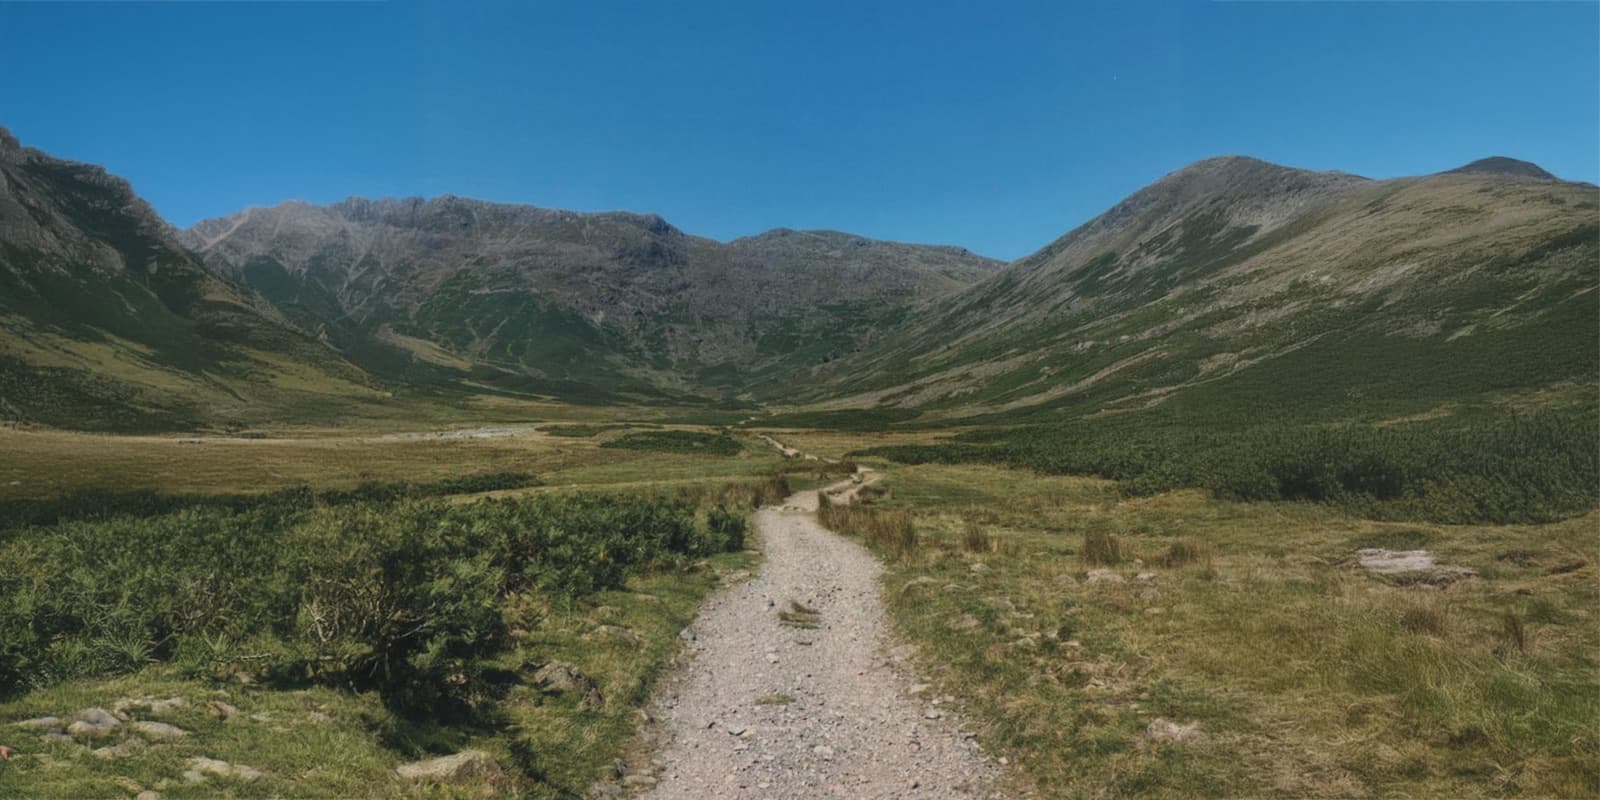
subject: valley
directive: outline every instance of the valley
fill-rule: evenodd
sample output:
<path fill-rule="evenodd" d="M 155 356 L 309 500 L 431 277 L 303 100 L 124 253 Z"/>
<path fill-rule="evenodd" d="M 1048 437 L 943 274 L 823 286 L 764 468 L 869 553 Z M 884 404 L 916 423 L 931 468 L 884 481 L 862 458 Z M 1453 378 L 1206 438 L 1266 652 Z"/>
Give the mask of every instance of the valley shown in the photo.
<path fill-rule="evenodd" d="M 1007 264 L 958 248 L 785 228 L 723 242 L 685 232 L 653 213 L 564 211 L 446 196 L 255 207 L 178 230 L 106 170 L 30 149 L 0 130 L 0 593 L 0 797 L 317 797 L 1585 797 L 1600 793 L 1600 592 L 1600 394 L 1600 190 L 1503 157 L 1429 175 L 1376 180 L 1233 157 L 1206 159 L 1166 175 L 1028 256 Z"/>

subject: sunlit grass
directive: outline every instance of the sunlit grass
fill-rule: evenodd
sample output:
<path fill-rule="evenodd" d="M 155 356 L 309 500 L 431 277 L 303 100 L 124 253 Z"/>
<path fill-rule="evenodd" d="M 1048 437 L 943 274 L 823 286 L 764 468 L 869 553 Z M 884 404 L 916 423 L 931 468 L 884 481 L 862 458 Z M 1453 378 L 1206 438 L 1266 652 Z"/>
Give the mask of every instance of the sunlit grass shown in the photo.
<path fill-rule="evenodd" d="M 881 512 L 909 514 L 920 544 L 914 555 L 893 559 L 885 588 L 901 633 L 924 647 L 923 668 L 985 720 L 982 738 L 995 753 L 1009 755 L 1043 796 L 1469 796 L 1590 797 L 1600 793 L 1600 637 L 1595 514 L 1549 525 L 1455 527 L 1366 521 L 1308 504 L 1226 504 L 1193 490 L 1122 501 L 1108 482 L 986 467 L 892 467 L 883 483 L 892 491 Z M 1355 548 L 1421 542 L 1442 562 L 1476 569 L 1479 575 L 1444 589 L 1401 585 L 1366 574 L 1354 561 Z M 1199 733 L 1182 741 L 1157 741 L 1147 729 L 1157 719 L 1199 724 Z M 968 547 L 971 526 L 980 524 L 994 542 L 987 552 Z M 1090 567 L 1114 570 L 1123 582 L 1086 582 Z"/>

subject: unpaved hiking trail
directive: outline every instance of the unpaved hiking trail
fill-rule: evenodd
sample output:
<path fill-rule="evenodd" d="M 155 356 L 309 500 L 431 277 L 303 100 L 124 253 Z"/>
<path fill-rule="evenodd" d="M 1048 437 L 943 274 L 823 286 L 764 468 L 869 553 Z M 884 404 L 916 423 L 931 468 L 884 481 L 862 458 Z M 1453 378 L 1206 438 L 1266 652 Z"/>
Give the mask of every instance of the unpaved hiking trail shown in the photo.
<path fill-rule="evenodd" d="M 816 521 L 817 491 L 793 494 L 784 507 L 761 509 L 756 516 L 766 559 L 759 576 L 711 600 L 693 623 L 688 666 L 662 687 L 655 707 L 662 746 L 654 758 L 656 784 L 645 797 L 701 800 L 726 798 L 981 798 L 995 777 L 995 767 L 941 707 L 912 695 L 910 680 L 899 672 L 888 652 L 887 619 L 879 591 L 880 563 L 865 548 L 822 528 Z M 792 627 L 778 618 L 794 602 L 819 615 L 815 628 Z"/>

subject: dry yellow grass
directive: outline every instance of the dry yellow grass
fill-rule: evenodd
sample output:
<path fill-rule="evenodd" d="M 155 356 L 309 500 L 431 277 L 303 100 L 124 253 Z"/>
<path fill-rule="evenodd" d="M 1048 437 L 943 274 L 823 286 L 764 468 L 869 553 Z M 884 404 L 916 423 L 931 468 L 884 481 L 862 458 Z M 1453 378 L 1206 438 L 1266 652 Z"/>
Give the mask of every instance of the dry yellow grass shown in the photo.
<path fill-rule="evenodd" d="M 343 488 L 371 481 L 425 482 L 446 477 L 495 472 L 535 473 L 550 487 L 610 486 L 614 488 L 697 483 L 772 472 L 780 461 L 779 456 L 753 444 L 737 457 L 652 453 L 600 448 L 605 437 L 581 438 L 548 436 L 526 425 L 509 435 L 482 438 L 312 430 L 278 438 L 115 436 L 63 432 L 0 430 L 0 499 L 51 496 L 82 489 L 155 490 L 173 493 L 219 494 L 261 492 L 307 484 L 325 488 Z"/>
<path fill-rule="evenodd" d="M 985 745 L 1018 763 L 1043 797 L 1293 796 L 1595 797 L 1600 791 L 1600 585 L 1597 581 L 1599 513 L 1543 526 L 1452 526 L 1371 522 L 1307 504 L 1225 504 L 1193 491 L 1125 501 L 1108 482 L 977 466 L 896 466 L 886 472 L 887 507 L 912 512 L 920 543 L 915 556 L 893 562 L 885 587 L 902 634 L 921 645 L 936 681 L 983 717 Z M 1376 578 L 1356 563 L 1356 548 L 1428 548 L 1442 563 L 1475 569 L 1478 575 L 1443 589 Z M 1123 561 L 1108 566 L 1121 581 L 1088 582 L 1082 550 L 1085 539 L 1116 538 Z M 972 552 L 964 542 L 972 524 L 980 524 L 995 543 L 989 552 Z"/>

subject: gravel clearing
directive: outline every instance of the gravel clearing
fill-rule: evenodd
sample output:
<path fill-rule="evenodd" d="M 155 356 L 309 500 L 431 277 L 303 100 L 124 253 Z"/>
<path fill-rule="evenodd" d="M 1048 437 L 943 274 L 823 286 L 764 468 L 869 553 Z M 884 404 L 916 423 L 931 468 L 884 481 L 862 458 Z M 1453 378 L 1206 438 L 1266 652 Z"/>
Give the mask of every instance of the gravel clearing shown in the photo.
<path fill-rule="evenodd" d="M 756 516 L 766 559 L 760 575 L 711 600 L 688 632 L 686 665 L 665 683 L 654 706 L 660 748 L 653 760 L 655 784 L 642 796 L 656 798 L 986 798 L 998 768 L 960 728 L 956 713 L 912 694 L 913 678 L 903 672 L 910 646 L 891 647 L 879 583 L 881 564 L 864 548 L 820 527 L 815 520 L 816 491 L 791 496 L 784 507 L 763 509 Z M 779 618 L 787 610 L 790 624 Z"/>

